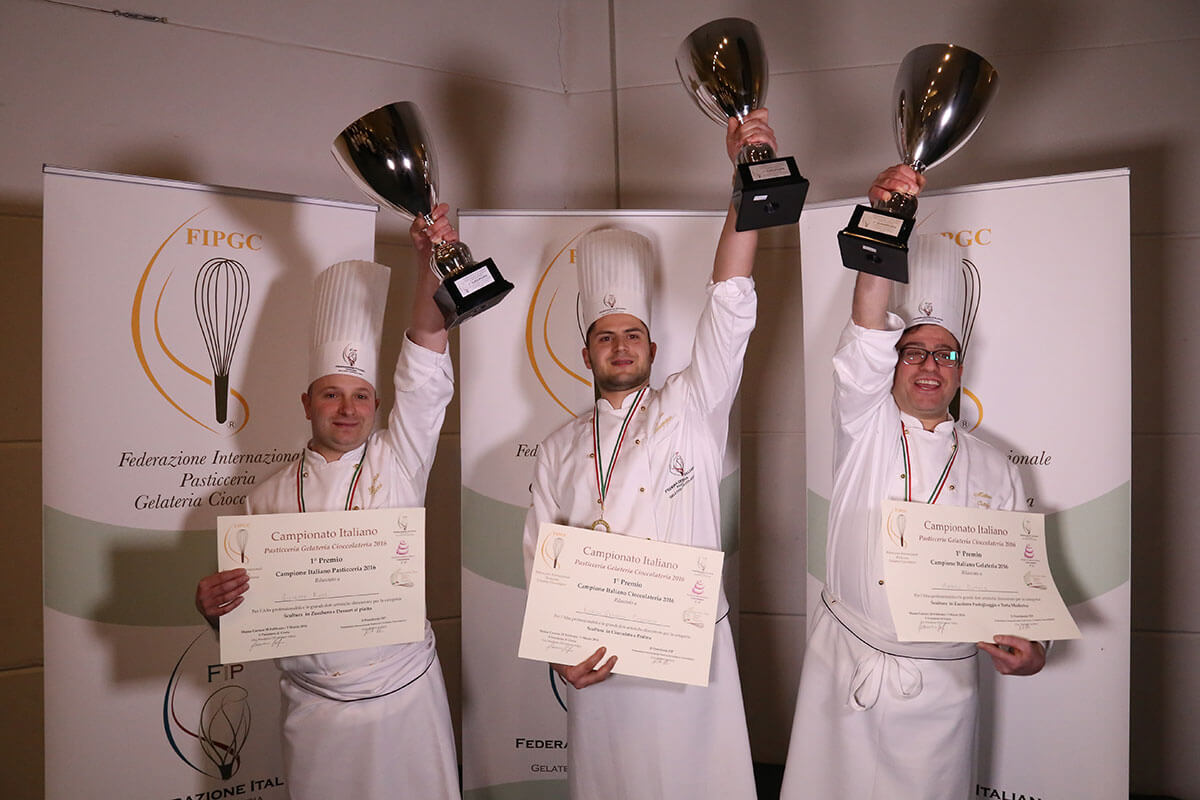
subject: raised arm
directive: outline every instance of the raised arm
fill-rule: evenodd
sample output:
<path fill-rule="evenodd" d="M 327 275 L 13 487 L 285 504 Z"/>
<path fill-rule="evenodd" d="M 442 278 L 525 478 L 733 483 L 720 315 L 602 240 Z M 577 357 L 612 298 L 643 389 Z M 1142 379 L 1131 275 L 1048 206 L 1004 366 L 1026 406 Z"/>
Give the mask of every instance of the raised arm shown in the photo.
<path fill-rule="evenodd" d="M 428 225 L 422 217 L 417 217 L 410 227 L 410 233 L 416 252 L 417 272 L 410 327 L 407 333 L 409 339 L 420 346 L 438 353 L 445 352 L 449 340 L 443 317 L 433 298 L 440 282 L 429 266 L 434 244 L 441 241 L 458 241 L 458 235 L 446 217 L 449 209 L 448 204 L 440 204 L 431 213 L 435 223 Z"/>
<path fill-rule="evenodd" d="M 860 271 L 856 279 L 851 314 L 853 322 L 863 328 L 881 330 L 885 328 L 892 283 L 889 279 Z M 868 192 L 868 197 L 872 204 L 887 200 L 892 192 L 899 191 L 914 195 L 918 195 L 925 183 L 924 177 L 907 166 L 901 164 L 890 167 L 879 174 Z"/>
<path fill-rule="evenodd" d="M 735 277 L 748 277 L 752 274 L 759 233 L 755 230 L 739 232 L 735 230 L 736 212 L 731 204 L 717 247 L 712 275 L 713 282 L 720 282 Z M 730 118 L 726 135 L 727 152 L 731 161 L 736 162 L 736 155 L 746 143 L 765 143 L 777 150 L 775 134 L 767 122 L 768 113 L 766 108 L 753 111 L 740 124 L 736 118 Z"/>

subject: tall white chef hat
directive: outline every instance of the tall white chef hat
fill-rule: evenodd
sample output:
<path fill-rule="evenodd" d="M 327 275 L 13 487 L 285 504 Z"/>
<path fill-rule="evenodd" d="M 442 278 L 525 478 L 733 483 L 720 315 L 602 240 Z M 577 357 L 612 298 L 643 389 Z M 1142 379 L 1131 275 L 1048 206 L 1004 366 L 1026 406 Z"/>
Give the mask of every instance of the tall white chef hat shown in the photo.
<path fill-rule="evenodd" d="M 903 319 L 906 328 L 927 324 L 939 325 L 951 333 L 964 350 L 967 343 L 963 332 L 967 331 L 968 289 L 962 258 L 961 248 L 948 238 L 937 234 L 925 234 L 914 237 L 911 243 L 908 260 L 909 284 L 893 283 L 891 301 L 892 310 Z"/>
<path fill-rule="evenodd" d="M 376 386 L 378 360 L 390 273 L 389 267 L 367 261 L 344 261 L 333 265 L 320 273 L 315 282 L 312 315 L 312 330 L 310 343 L 309 378 L 310 383 L 326 375 L 337 374 L 355 376 Z"/>
<path fill-rule="evenodd" d="M 616 229 L 597 229 L 589 232 L 581 237 L 576 247 L 579 264 L 579 302 L 578 311 L 581 330 L 585 334 L 593 323 L 605 315 L 620 313 L 629 314 L 641 320 L 649 330 L 651 319 L 651 299 L 655 258 L 652 244 L 646 237 L 628 230 Z"/>

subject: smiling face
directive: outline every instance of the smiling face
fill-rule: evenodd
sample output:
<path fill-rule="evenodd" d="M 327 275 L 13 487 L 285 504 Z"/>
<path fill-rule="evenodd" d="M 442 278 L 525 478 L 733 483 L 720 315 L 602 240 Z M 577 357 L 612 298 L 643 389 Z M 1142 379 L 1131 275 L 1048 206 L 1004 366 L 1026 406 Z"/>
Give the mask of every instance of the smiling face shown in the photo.
<path fill-rule="evenodd" d="M 336 460 L 346 453 L 354 450 L 365 442 L 373 427 L 375 412 L 379 403 L 373 386 L 363 379 L 350 376 L 331 374 L 317 379 L 301 397 L 306 417 L 311 421 L 312 433 L 310 448 L 330 461 Z"/>
<path fill-rule="evenodd" d="M 893 382 L 892 395 L 901 410 L 921 421 L 925 429 L 931 429 L 948 418 L 948 409 L 961 383 L 961 360 L 954 366 L 939 366 L 931 355 L 920 364 L 910 365 L 898 359 Z M 898 351 L 908 346 L 917 347 L 930 351 L 959 350 L 959 345 L 954 336 L 939 325 L 926 324 L 913 327 L 904 333 L 897 346 Z"/>
<path fill-rule="evenodd" d="M 598 319 L 590 328 L 587 335 L 587 345 L 583 350 L 584 363 L 593 373 L 594 379 L 601 396 L 617 407 L 627 394 L 640 388 L 648 382 L 657 346 L 650 340 L 647 328 L 637 317 L 627 314 L 609 314 Z"/>

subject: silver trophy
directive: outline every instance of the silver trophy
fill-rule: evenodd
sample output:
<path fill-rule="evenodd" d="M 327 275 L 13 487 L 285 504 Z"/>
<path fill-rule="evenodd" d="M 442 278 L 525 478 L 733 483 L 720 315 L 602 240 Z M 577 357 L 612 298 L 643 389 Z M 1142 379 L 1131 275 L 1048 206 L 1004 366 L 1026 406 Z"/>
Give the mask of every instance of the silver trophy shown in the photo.
<path fill-rule="evenodd" d="M 425 131 L 416 104 L 409 102 L 398 102 L 375 109 L 349 125 L 334 140 L 331 151 L 341 167 L 369 197 L 411 219 L 420 216 L 432 225 L 431 213 L 437 204 L 437 168 L 431 142 Z M 445 319 L 447 328 L 451 328 L 498 303 L 514 287 L 501 274 L 491 259 L 475 262 L 465 242 L 435 242 L 430 267 L 442 282 L 435 294 L 435 300 Z"/>
<path fill-rule="evenodd" d="M 902 161 L 920 173 L 943 161 L 965 144 L 982 122 L 997 87 L 997 72 L 987 60 L 972 51 L 950 44 L 927 44 L 911 50 L 902 61 L 894 85 L 894 119 L 897 148 Z M 915 222 L 917 198 L 897 191 L 885 202 L 856 208 L 847 227 L 837 235 L 845 267 L 908 283 L 907 243 Z"/>
<path fill-rule="evenodd" d="M 737 18 L 725 18 L 710 22 L 696 29 L 683 40 L 676 55 L 676 65 L 682 84 L 701 110 L 724 128 L 731 117 L 742 121 L 751 111 L 763 106 L 768 77 L 766 57 L 757 29 L 750 21 Z M 737 157 L 733 203 L 737 210 L 736 229 L 742 231 L 795 223 L 799 218 L 809 185 L 790 156 L 778 158 L 767 144 L 753 143 L 742 148 Z"/>

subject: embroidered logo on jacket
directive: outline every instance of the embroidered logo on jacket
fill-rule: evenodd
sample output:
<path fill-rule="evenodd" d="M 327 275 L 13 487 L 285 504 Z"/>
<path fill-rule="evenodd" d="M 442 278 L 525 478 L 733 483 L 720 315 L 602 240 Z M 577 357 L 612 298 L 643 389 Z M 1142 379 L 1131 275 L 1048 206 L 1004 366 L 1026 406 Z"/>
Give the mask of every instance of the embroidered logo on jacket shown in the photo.
<path fill-rule="evenodd" d="M 665 487 L 665 492 L 669 498 L 674 498 L 689 484 L 694 480 L 694 466 L 688 467 L 680 454 L 677 450 L 668 463 L 668 475 L 675 478 Z"/>

